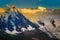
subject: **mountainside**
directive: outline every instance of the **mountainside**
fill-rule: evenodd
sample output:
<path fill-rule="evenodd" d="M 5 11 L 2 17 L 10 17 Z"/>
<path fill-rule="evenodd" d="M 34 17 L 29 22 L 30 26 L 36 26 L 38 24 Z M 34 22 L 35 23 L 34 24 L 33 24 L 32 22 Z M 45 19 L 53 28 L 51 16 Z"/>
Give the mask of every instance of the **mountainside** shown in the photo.
<path fill-rule="evenodd" d="M 6 31 L 7 33 L 7 30 L 11 32 L 15 31 L 14 30 L 18 32 L 23 32 L 24 29 L 21 28 L 24 28 L 29 30 L 28 27 L 30 26 L 36 29 L 38 29 L 39 25 L 38 25 L 34 23 L 33 23 L 23 16 L 23 14 L 19 13 L 19 11 L 15 8 L 13 8 L 13 11 L 8 10 L 4 15 L 5 16 L 0 16 L 0 31 Z"/>
<path fill-rule="evenodd" d="M 57 13 L 57 11 L 54 10 L 53 12 L 44 12 L 40 14 L 40 12 L 38 14 L 36 14 L 36 17 L 34 16 L 34 19 L 32 19 L 33 21 L 29 20 L 29 18 L 24 16 L 26 16 L 21 13 L 20 11 L 19 12 L 17 8 L 14 7 L 10 8 L 5 11 L 4 15 L 0 15 L 0 31 L 5 32 L 10 34 L 18 34 L 18 33 L 22 33 L 22 32 L 25 33 L 26 32 L 28 34 L 30 33 L 30 31 L 32 31 L 32 30 L 38 30 L 38 32 L 42 32 L 48 34 L 51 37 L 55 38 L 55 35 L 57 38 L 60 38 L 60 32 L 58 28 L 60 28 L 60 25 L 59 24 L 60 24 L 60 15 L 58 15 L 59 13 Z M 57 15 L 54 15 L 56 13 Z M 29 16 L 28 14 L 27 16 Z M 34 21 L 35 19 L 36 21 Z M 58 30 L 56 30 L 57 28 Z M 33 15 L 32 16 L 30 15 L 32 17 Z M 38 20 L 38 19 L 40 19 Z M 55 11 L 55 12 L 54 11 Z M 37 18 L 37 19 L 36 19 Z"/>

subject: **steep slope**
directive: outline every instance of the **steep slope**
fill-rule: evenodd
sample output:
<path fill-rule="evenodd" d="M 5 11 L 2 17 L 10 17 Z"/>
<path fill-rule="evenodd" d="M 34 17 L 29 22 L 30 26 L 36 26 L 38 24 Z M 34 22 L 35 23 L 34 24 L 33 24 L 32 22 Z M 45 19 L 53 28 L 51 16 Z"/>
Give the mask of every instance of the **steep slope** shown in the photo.
<path fill-rule="evenodd" d="M 2 31 L 6 31 L 7 32 L 8 31 L 13 32 L 15 30 L 17 32 L 22 32 L 21 28 L 22 29 L 23 28 L 28 29 L 29 25 L 31 26 L 29 27 L 32 27 L 36 29 L 38 29 L 39 25 L 38 25 L 34 23 L 33 23 L 23 16 L 24 15 L 20 13 L 17 9 L 13 7 L 12 10 L 14 11 L 9 10 L 3 15 L 5 16 L 1 16 L 0 19 L 1 23 L 0 21 L 0 30 Z"/>
<path fill-rule="evenodd" d="M 34 18 L 34 20 L 32 19 L 36 23 L 31 22 L 29 19 L 26 18 L 23 14 L 19 12 L 15 7 L 9 8 L 4 15 L 0 15 L 0 31 L 9 33 L 10 34 L 22 33 L 22 32 L 25 32 L 29 34 L 30 32 L 29 31 L 31 31 L 31 30 L 38 30 L 40 32 L 40 31 L 44 33 L 44 32 L 47 33 L 47 34 L 52 37 L 53 36 L 54 37 L 55 34 L 54 34 L 56 29 L 56 24 L 55 24 L 56 22 L 54 22 L 55 20 L 50 18 L 56 17 L 54 15 L 52 15 L 53 13 L 50 12 L 45 12 L 45 13 L 41 14 L 40 13 L 36 16 L 38 20 L 39 19 L 39 21 L 36 20 L 36 18 Z M 40 20 L 40 18 L 43 18 Z M 36 20 L 36 22 L 34 20 Z M 51 14 L 50 13 L 51 13 Z M 39 18 L 38 18 L 39 17 Z M 57 25 L 58 25 L 58 24 Z M 42 30 L 42 31 L 41 30 Z"/>

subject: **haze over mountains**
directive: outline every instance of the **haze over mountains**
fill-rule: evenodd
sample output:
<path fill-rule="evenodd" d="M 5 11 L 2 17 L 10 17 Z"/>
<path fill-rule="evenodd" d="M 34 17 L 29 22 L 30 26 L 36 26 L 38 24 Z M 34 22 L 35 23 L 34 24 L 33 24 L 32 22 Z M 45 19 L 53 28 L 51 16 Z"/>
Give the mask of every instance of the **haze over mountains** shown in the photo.
<path fill-rule="evenodd" d="M 17 8 L 20 13 L 21 13 L 30 20 L 32 20 L 33 22 L 34 18 L 37 18 L 38 21 L 40 18 L 40 17 L 38 16 L 43 15 L 46 13 L 50 13 L 53 12 L 54 8 L 52 11 L 52 9 L 48 9 L 44 7 L 40 6 L 39 5 L 36 9 L 32 8 Z M 4 8 L 0 8 L 0 14 L 3 15 L 7 10 Z M 12 10 L 12 7 L 9 8 Z M 38 17 L 36 17 L 36 16 L 37 16 Z"/>

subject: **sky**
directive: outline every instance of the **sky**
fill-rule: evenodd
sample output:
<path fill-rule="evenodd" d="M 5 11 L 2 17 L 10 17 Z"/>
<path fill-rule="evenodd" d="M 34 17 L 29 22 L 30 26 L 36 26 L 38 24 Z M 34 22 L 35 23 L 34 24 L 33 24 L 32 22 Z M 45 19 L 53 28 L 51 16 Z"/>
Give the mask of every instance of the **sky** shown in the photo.
<path fill-rule="evenodd" d="M 3 8 L 8 7 L 5 5 L 9 4 L 7 5 L 15 5 L 16 7 L 23 8 L 27 8 L 32 7 L 30 8 L 35 8 L 39 6 L 42 6 L 48 8 L 60 8 L 60 0 L 0 0 L 0 7 L 5 7 Z"/>

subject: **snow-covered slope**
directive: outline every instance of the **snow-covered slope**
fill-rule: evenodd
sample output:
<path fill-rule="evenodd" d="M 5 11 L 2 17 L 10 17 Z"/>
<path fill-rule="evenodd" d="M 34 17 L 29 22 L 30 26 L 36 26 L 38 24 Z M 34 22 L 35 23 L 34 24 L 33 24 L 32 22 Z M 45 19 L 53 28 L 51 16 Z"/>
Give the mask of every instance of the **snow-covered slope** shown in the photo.
<path fill-rule="evenodd" d="M 50 37 L 56 36 L 57 38 L 60 38 L 60 36 L 58 32 L 60 30 L 58 28 L 60 28 L 60 19 L 59 18 L 57 19 L 56 18 L 51 18 L 51 16 L 53 17 L 51 14 L 50 15 L 49 14 L 42 14 L 42 15 L 38 15 L 37 17 L 39 17 L 39 18 L 42 17 L 43 18 L 38 21 L 37 19 L 36 21 L 33 21 L 32 22 L 28 19 L 21 13 L 16 8 L 12 8 L 13 9 L 13 11 L 10 10 L 7 10 L 7 12 L 3 16 L 0 16 L 0 31 L 6 32 L 10 34 L 22 33 L 22 32 L 30 31 L 30 30 L 40 30 L 41 31 L 42 30 L 44 32 L 47 33 Z M 36 18 L 34 19 L 35 20 Z M 45 15 L 45 16 L 44 15 Z M 48 16 L 47 16 L 48 15 Z M 43 17 L 42 16 L 43 16 Z M 57 16 L 58 17 L 58 16 Z M 59 17 L 60 17 L 60 16 Z M 58 30 L 57 30 L 58 29 Z"/>
<path fill-rule="evenodd" d="M 13 11 L 8 10 L 4 15 L 5 16 L 1 16 L 0 19 L 0 31 L 4 31 L 8 33 L 15 34 L 16 33 L 20 33 L 27 30 L 27 31 L 30 30 L 38 29 L 39 25 L 36 24 L 31 22 L 32 21 L 30 21 L 24 16 L 23 15 L 23 14 L 19 12 L 16 8 L 13 8 Z M 14 31 L 15 31 L 15 32 L 14 33 Z"/>

